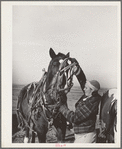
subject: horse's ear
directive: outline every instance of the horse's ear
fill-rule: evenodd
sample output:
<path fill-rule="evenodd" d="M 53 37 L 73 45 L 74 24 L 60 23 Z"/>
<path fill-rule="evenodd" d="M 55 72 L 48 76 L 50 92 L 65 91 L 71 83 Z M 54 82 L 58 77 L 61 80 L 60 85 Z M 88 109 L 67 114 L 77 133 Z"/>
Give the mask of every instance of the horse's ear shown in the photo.
<path fill-rule="evenodd" d="M 70 55 L 69 51 L 66 55 L 66 57 L 69 57 Z"/>
<path fill-rule="evenodd" d="M 49 52 L 50 56 L 52 59 L 56 57 L 56 55 L 53 49 L 51 47 Z"/>

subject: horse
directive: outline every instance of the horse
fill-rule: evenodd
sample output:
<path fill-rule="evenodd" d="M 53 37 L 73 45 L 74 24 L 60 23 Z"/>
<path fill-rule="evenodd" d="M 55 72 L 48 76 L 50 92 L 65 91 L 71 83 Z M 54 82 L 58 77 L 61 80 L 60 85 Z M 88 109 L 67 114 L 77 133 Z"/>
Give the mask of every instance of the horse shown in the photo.
<path fill-rule="evenodd" d="M 56 54 L 52 48 L 50 48 L 49 53 L 51 60 L 48 67 L 48 71 L 47 72 L 45 71 L 40 81 L 38 82 L 33 82 L 29 84 L 22 88 L 18 97 L 17 110 L 17 111 L 19 126 L 17 126 L 26 130 L 24 141 L 26 143 L 30 142 L 33 143 L 35 142 L 35 135 L 37 134 L 39 142 L 40 143 L 45 143 L 46 141 L 46 135 L 48 131 L 50 126 L 53 124 L 54 127 L 56 131 L 57 137 L 57 142 L 64 142 L 65 138 L 66 128 L 66 120 L 64 116 L 60 113 L 57 113 L 54 118 L 53 113 L 54 109 L 59 99 L 58 96 L 61 92 L 65 94 L 66 95 L 70 90 L 73 85 L 73 76 L 75 73 L 77 68 L 77 64 L 74 62 L 72 62 L 72 58 L 69 57 L 69 53 L 65 54 L 61 53 Z M 79 79 L 84 82 L 85 81 L 84 76 L 82 71 L 80 71 L 78 79 Z M 29 134 L 30 130 L 32 132 L 32 136 L 30 140 L 29 138 Z"/>
<path fill-rule="evenodd" d="M 117 126 L 117 89 L 109 89 L 111 90 L 107 90 L 103 95 L 101 100 L 100 113 L 101 126 L 100 131 L 98 137 L 98 143 L 116 143 Z"/>

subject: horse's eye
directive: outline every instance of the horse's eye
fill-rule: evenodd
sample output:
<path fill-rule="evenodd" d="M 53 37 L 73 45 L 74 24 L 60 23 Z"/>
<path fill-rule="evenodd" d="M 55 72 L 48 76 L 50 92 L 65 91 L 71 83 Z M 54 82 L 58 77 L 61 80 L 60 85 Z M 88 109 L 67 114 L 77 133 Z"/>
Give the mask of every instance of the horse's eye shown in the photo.
<path fill-rule="evenodd" d="M 59 62 L 54 62 L 53 65 L 54 66 L 58 65 Z"/>

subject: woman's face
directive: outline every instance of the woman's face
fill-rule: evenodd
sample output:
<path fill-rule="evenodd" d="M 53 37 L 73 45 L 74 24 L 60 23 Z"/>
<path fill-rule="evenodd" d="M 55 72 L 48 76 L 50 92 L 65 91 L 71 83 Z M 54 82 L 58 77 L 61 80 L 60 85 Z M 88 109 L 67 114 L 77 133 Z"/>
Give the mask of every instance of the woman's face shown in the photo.
<path fill-rule="evenodd" d="M 86 97 L 87 96 L 91 96 L 93 91 L 88 85 L 86 82 L 84 90 L 85 92 Z"/>

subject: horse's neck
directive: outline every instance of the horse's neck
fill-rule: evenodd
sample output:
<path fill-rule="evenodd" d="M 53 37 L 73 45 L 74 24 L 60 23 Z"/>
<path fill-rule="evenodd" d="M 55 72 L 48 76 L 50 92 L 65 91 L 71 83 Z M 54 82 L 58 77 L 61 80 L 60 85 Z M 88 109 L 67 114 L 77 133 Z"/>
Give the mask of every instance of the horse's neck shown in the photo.
<path fill-rule="evenodd" d="M 50 85 L 52 80 L 50 76 L 48 75 L 47 74 L 46 83 L 46 91 L 48 89 Z"/>
<path fill-rule="evenodd" d="M 54 88 L 56 86 L 57 78 L 56 74 L 54 75 L 50 74 L 50 76 L 48 73 L 46 81 L 46 90 L 48 90 Z"/>

